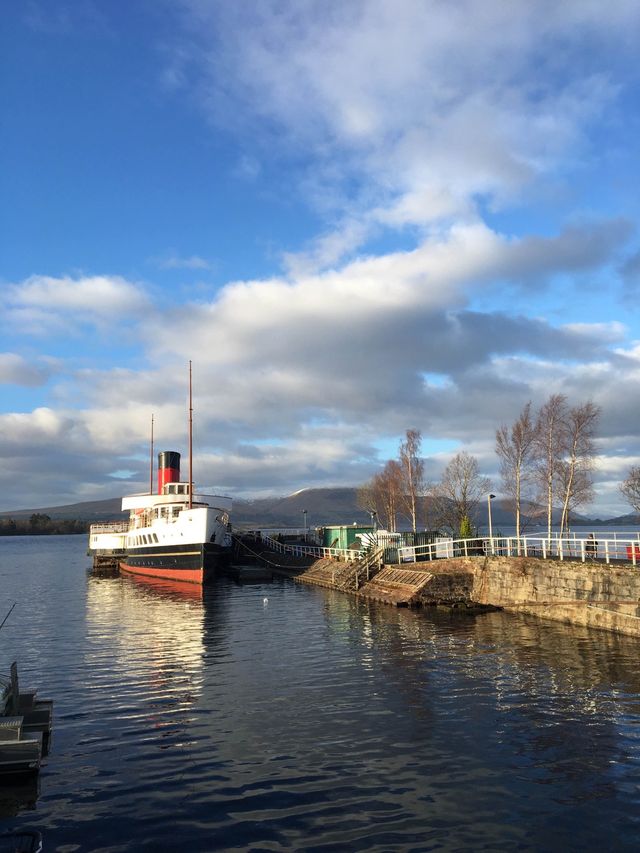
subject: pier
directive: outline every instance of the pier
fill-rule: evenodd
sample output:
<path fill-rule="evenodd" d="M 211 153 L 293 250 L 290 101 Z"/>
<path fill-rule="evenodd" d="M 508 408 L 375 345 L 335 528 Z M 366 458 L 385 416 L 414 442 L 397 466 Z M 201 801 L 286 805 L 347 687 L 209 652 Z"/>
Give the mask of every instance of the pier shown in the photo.
<path fill-rule="evenodd" d="M 449 539 L 421 546 L 397 548 L 395 564 L 385 562 L 385 548 L 374 548 L 365 553 L 285 542 L 266 536 L 253 534 L 238 540 L 246 555 L 250 553 L 275 573 L 289 577 L 297 582 L 321 586 L 399 607 L 442 606 L 459 608 L 470 612 L 495 609 L 532 614 L 547 619 L 640 637 L 640 546 L 638 540 L 600 534 L 594 549 L 587 539 L 574 537 L 529 537 L 517 539 L 500 537 L 458 540 Z"/>

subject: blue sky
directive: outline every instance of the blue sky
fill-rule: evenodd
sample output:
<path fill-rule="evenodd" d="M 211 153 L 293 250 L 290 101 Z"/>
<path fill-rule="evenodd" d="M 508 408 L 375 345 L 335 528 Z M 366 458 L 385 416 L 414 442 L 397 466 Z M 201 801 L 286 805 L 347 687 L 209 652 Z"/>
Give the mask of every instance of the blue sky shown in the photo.
<path fill-rule="evenodd" d="M 197 480 L 233 495 L 281 494 L 312 486 L 360 484 L 390 456 L 407 428 L 421 429 L 431 480 L 458 448 L 474 453 L 500 493 L 493 439 L 498 425 L 512 422 L 529 398 L 537 405 L 555 391 L 577 404 L 590 399 L 601 406 L 595 513 L 624 512 L 617 485 L 640 454 L 636 414 L 640 375 L 637 299 L 640 282 L 639 75 L 635 53 L 640 35 L 640 11 L 636 2 L 460 0 L 456 2 L 273 0 L 140 0 L 129 4 L 94 0 L 8 0 L 1 33 L 0 256 L 0 510 L 110 497 L 146 487 L 149 421 L 154 412 L 158 444 L 185 451 L 187 361 L 194 362 Z"/>

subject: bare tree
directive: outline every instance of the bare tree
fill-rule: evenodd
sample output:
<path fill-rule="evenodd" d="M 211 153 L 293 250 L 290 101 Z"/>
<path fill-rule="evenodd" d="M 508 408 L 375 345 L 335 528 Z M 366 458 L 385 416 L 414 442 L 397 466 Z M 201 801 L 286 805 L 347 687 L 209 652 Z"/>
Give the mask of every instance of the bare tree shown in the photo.
<path fill-rule="evenodd" d="M 369 513 L 374 513 L 380 517 L 380 497 L 377 490 L 374 478 L 364 484 L 357 489 L 356 498 L 357 506 Z"/>
<path fill-rule="evenodd" d="M 625 480 L 620 485 L 620 491 L 625 499 L 635 511 L 640 516 L 640 466 L 632 466 Z"/>
<path fill-rule="evenodd" d="M 554 393 L 540 409 L 537 417 L 535 435 L 536 474 L 540 495 L 540 501 L 546 506 L 548 538 L 551 537 L 552 520 L 555 489 L 560 468 L 567 446 L 566 420 L 567 410 L 566 396 Z"/>
<path fill-rule="evenodd" d="M 414 534 L 417 530 L 419 507 L 425 490 L 424 477 L 424 463 L 420 456 L 422 436 L 420 430 L 408 429 L 405 440 L 400 444 L 399 453 L 399 464 L 401 469 L 403 482 L 403 500 Z"/>
<path fill-rule="evenodd" d="M 499 458 L 503 490 L 509 497 L 515 516 L 517 538 L 521 536 L 522 502 L 532 478 L 532 466 L 536 435 L 536 427 L 531 410 L 531 402 L 527 402 L 520 415 L 510 428 L 503 424 L 496 432 L 496 452 Z"/>
<path fill-rule="evenodd" d="M 392 532 L 397 530 L 397 516 L 402 496 L 403 478 L 402 471 L 398 462 L 394 460 L 390 460 L 385 464 L 384 468 L 367 483 L 358 490 L 358 505 L 367 511 L 376 513 L 384 528 Z"/>
<path fill-rule="evenodd" d="M 576 507 L 590 502 L 593 498 L 592 470 L 594 466 L 595 448 L 594 437 L 601 409 L 590 401 L 582 405 L 571 408 L 566 414 L 564 425 L 564 434 L 566 445 L 566 458 L 562 460 L 558 470 L 558 480 L 562 497 L 562 510 L 560 530 L 561 536 L 568 528 L 570 511 Z"/>
<path fill-rule="evenodd" d="M 476 458 L 464 451 L 455 455 L 446 467 L 440 482 L 434 489 L 434 499 L 439 524 L 448 528 L 454 533 L 459 533 L 466 519 L 470 521 L 476 517 L 478 505 L 491 488 L 489 479 L 481 475 Z"/>

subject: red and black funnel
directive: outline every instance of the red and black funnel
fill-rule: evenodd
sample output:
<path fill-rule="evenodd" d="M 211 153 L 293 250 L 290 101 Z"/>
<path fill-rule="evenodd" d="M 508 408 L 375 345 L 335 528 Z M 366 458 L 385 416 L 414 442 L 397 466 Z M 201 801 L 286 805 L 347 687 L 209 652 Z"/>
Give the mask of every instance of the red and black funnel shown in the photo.
<path fill-rule="evenodd" d="M 173 451 L 163 451 L 158 454 L 158 493 L 162 495 L 165 483 L 179 482 L 180 478 L 180 453 Z"/>

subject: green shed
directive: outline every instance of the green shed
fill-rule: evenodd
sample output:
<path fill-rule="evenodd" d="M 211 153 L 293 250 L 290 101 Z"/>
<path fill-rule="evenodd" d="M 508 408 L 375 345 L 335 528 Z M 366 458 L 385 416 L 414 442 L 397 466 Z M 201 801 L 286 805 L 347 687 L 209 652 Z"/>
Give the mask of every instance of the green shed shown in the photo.
<path fill-rule="evenodd" d="M 331 547 L 345 549 L 360 545 L 360 540 L 357 534 L 372 533 L 375 529 L 371 526 L 363 526 L 355 524 L 349 525 L 329 526 L 322 528 L 322 543 L 323 547 Z"/>

